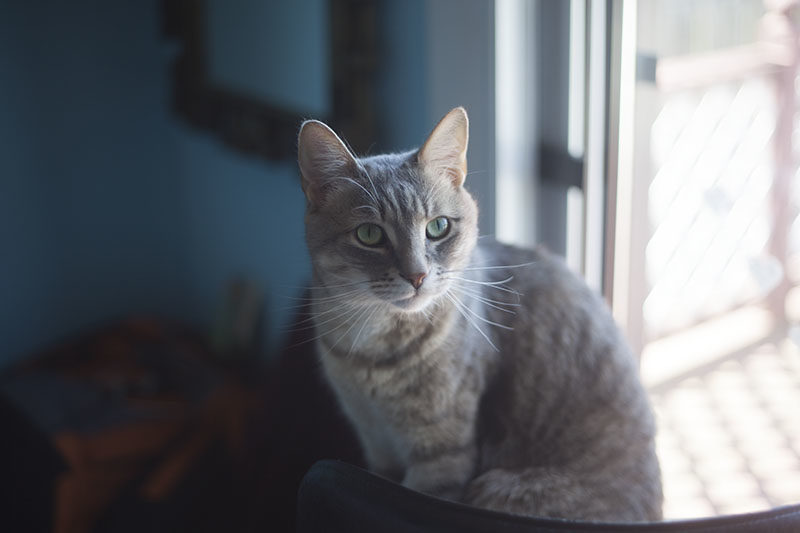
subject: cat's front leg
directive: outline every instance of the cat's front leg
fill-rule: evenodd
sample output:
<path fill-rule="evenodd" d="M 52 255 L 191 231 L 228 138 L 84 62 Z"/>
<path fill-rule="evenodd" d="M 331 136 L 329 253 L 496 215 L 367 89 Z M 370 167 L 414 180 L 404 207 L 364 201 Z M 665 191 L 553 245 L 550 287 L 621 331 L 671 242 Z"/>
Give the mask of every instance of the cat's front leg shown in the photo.
<path fill-rule="evenodd" d="M 455 501 L 461 500 L 467 484 L 474 474 L 477 451 L 474 445 L 461 445 L 456 442 L 433 452 L 412 453 L 402 481 L 403 486 L 438 497 Z"/>
<path fill-rule="evenodd" d="M 398 419 L 405 422 L 397 425 L 402 445 L 406 466 L 403 485 L 418 491 L 443 498 L 457 501 L 461 500 L 467 484 L 475 474 L 477 463 L 476 417 L 479 396 L 476 392 L 479 374 L 474 367 L 442 364 L 420 377 L 416 397 L 407 397 L 406 409 Z"/>
<path fill-rule="evenodd" d="M 370 470 L 376 474 L 396 482 L 401 482 L 404 475 L 404 469 L 393 448 L 391 443 L 384 439 L 372 439 L 362 437 L 362 441 L 366 460 Z"/>

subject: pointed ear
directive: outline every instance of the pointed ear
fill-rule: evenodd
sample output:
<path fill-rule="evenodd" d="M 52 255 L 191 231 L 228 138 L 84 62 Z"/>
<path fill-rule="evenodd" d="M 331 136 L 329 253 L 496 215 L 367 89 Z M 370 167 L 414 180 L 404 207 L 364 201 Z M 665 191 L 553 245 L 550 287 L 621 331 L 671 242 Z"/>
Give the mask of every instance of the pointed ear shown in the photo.
<path fill-rule="evenodd" d="M 467 113 L 463 107 L 457 107 L 442 118 L 419 151 L 418 160 L 423 172 L 431 177 L 447 176 L 457 188 L 463 185 L 467 172 L 467 165 L 466 156 L 468 144 L 469 127 Z"/>
<path fill-rule="evenodd" d="M 324 123 L 314 120 L 308 120 L 302 124 L 298 138 L 298 162 L 300 169 L 303 190 L 310 204 L 317 207 L 325 200 L 325 196 L 333 186 L 333 178 L 352 173 L 357 165 L 353 155 L 338 136 Z"/>

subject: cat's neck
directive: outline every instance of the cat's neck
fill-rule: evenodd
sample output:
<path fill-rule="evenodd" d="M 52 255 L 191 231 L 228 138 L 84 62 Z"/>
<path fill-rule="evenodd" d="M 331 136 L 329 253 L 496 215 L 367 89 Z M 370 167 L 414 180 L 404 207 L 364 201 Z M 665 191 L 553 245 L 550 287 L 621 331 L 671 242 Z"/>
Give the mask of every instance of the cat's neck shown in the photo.
<path fill-rule="evenodd" d="M 449 337 L 458 320 L 459 316 L 456 307 L 446 298 L 441 298 L 422 311 L 416 312 L 406 312 L 392 308 L 391 304 L 379 304 L 372 308 L 367 307 L 324 320 L 317 320 L 317 333 L 322 350 L 338 356 L 360 356 L 376 359 L 397 357 L 409 353 L 436 349 Z M 332 303 L 323 300 L 314 305 L 314 314 L 319 317 L 329 317 L 336 313 Z"/>

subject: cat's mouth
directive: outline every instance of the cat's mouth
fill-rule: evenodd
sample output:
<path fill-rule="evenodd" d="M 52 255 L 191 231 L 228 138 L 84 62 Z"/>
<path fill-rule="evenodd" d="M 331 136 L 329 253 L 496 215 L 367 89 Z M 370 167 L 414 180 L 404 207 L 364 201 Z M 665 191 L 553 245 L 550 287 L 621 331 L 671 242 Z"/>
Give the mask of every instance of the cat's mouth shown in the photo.
<path fill-rule="evenodd" d="M 431 295 L 426 293 L 424 295 L 417 292 L 408 297 L 392 301 L 393 305 L 406 312 L 414 312 L 422 310 L 429 305 L 432 300 Z"/>

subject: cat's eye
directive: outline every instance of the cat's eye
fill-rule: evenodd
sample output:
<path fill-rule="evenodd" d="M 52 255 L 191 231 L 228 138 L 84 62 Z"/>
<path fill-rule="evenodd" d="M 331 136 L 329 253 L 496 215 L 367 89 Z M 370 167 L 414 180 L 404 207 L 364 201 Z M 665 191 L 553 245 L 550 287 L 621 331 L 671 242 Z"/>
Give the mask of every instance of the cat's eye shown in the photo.
<path fill-rule="evenodd" d="M 384 233 L 380 226 L 370 223 L 366 223 L 359 226 L 356 230 L 356 236 L 360 243 L 367 246 L 378 246 L 384 242 Z"/>
<path fill-rule="evenodd" d="M 428 222 L 426 229 L 426 234 L 429 239 L 441 239 L 448 234 L 450 227 L 450 221 L 445 217 L 438 217 Z"/>

